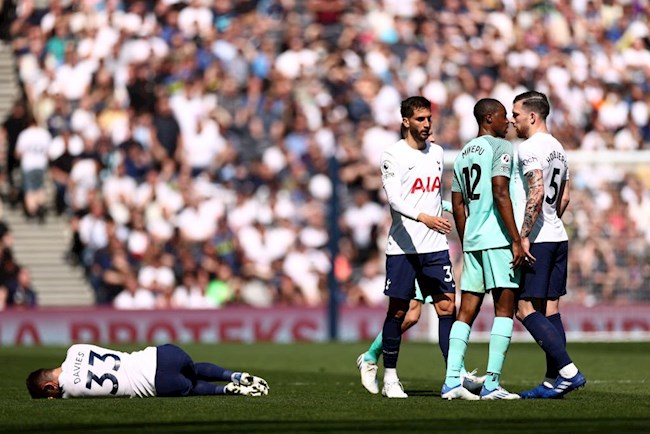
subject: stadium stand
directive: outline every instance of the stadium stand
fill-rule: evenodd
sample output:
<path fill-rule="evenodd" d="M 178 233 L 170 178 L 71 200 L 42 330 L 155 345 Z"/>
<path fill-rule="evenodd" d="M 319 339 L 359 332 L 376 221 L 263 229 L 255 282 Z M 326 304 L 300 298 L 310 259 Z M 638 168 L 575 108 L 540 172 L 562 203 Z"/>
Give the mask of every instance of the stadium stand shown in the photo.
<path fill-rule="evenodd" d="M 22 262 L 47 256 L 50 265 L 33 262 L 34 281 L 44 304 L 111 304 L 118 293 L 151 307 L 197 307 L 231 305 L 276 306 L 315 306 L 327 301 L 328 200 L 332 191 L 330 163 L 338 163 L 342 209 L 352 210 L 355 192 L 365 190 L 370 200 L 352 219 L 341 217 L 342 237 L 334 267 L 342 302 L 348 305 L 382 303 L 366 295 L 368 284 L 381 281 L 387 212 L 378 224 L 350 225 L 375 219 L 377 205 L 385 206 L 376 163 L 381 149 L 399 137 L 399 101 L 407 94 L 422 94 L 434 102 L 435 140 L 451 153 L 475 133 L 470 110 L 477 98 L 491 95 L 510 107 L 514 94 L 531 87 L 549 94 L 553 107 L 550 126 L 568 150 L 598 153 L 606 163 L 613 160 L 611 152 L 645 154 L 650 147 L 650 43 L 648 28 L 650 1 L 543 1 L 392 0 L 106 1 L 21 1 L 9 30 L 20 85 L 30 110 L 51 135 L 48 216 L 44 223 L 11 221 Z M 629 162 L 608 166 L 578 165 L 573 176 L 575 193 L 566 218 L 572 237 L 570 286 L 574 302 L 585 304 L 650 301 L 650 193 L 647 166 Z M 74 279 L 54 285 L 54 275 L 84 276 L 85 282 Z M 21 234 L 42 234 L 42 246 L 30 244 Z M 459 259 L 459 242 L 452 240 L 451 252 Z M 66 286 L 74 296 L 55 291 Z"/>

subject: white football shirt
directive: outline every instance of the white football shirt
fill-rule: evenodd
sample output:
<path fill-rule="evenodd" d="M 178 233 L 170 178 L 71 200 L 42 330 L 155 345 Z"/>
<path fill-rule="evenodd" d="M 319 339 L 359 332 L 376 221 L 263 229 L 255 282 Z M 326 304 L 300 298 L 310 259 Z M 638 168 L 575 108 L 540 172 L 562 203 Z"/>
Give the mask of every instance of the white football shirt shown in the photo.
<path fill-rule="evenodd" d="M 27 171 L 39 169 L 43 170 L 47 168 L 48 164 L 48 151 L 52 138 L 48 131 L 42 127 L 30 126 L 19 134 L 17 138 L 16 150 L 20 155 L 20 162 L 22 171 Z"/>
<path fill-rule="evenodd" d="M 563 182 L 569 180 L 569 173 L 567 156 L 560 142 L 548 133 L 536 133 L 519 145 L 518 154 L 520 175 L 528 195 L 528 186 L 524 175 L 533 170 L 542 170 L 544 183 L 544 196 L 542 210 L 529 235 L 531 243 L 567 241 L 568 237 L 562 221 L 557 214 L 557 208 L 560 202 L 560 188 Z"/>
<path fill-rule="evenodd" d="M 399 141 L 385 149 L 382 154 L 380 163 L 383 185 L 390 207 L 392 220 L 386 248 L 386 255 L 428 253 L 449 250 L 446 235 L 430 229 L 424 224 L 416 220 L 420 212 L 435 216 L 442 216 L 442 197 L 441 190 L 443 163 L 443 149 L 438 145 L 427 141 L 424 151 L 411 148 L 404 139 Z"/>
<path fill-rule="evenodd" d="M 69 398 L 95 396 L 114 396 L 143 397 L 156 396 L 155 383 L 155 377 L 157 366 L 157 347 L 148 347 L 143 350 L 129 353 L 112 350 L 89 344 L 75 344 L 68 349 L 66 358 L 62 365 L 62 372 L 59 377 L 59 383 L 63 390 L 63 398 Z"/>

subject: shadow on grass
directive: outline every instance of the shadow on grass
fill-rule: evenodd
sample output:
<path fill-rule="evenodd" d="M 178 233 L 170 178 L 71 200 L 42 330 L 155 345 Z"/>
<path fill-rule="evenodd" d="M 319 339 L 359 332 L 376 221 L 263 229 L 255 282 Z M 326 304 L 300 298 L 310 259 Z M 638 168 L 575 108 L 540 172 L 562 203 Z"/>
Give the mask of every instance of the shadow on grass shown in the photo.
<path fill-rule="evenodd" d="M 440 393 L 433 390 L 425 390 L 409 389 L 405 389 L 405 392 L 410 396 L 427 397 L 440 397 Z"/>
<path fill-rule="evenodd" d="M 156 424 L 149 423 L 135 424 L 87 424 L 67 427 L 48 431 L 52 433 L 61 432 L 77 433 L 84 432 L 103 433 L 150 432 L 175 433 L 179 432 L 278 433 L 350 433 L 354 432 L 395 433 L 433 432 L 440 431 L 447 433 L 520 433 L 524 432 L 547 433 L 592 433 L 596 432 L 647 433 L 647 429 L 650 418 L 615 418 L 587 423 L 583 420 L 569 418 L 549 420 L 543 419 L 532 419 L 524 421 L 520 419 L 503 419 L 495 421 L 467 420 L 436 418 L 428 420 L 412 420 L 408 421 L 391 419 L 368 421 L 364 420 L 350 421 L 286 421 L 268 420 L 246 421 L 224 421 L 216 423 L 197 422 L 183 423 L 163 422 Z M 43 431 L 19 430 L 23 433 Z"/>

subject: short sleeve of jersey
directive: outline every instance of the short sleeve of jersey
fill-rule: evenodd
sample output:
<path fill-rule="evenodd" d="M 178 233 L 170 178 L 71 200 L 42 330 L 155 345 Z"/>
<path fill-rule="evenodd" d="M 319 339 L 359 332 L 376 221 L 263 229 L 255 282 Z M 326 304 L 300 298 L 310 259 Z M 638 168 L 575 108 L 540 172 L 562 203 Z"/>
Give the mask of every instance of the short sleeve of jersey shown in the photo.
<path fill-rule="evenodd" d="M 512 145 L 509 141 L 502 139 L 488 136 L 484 136 L 490 143 L 493 149 L 493 153 L 492 176 L 504 176 L 510 178 L 512 173 L 513 161 L 513 149 Z"/>
<path fill-rule="evenodd" d="M 451 191 L 454 192 L 462 192 L 459 179 L 458 180 L 457 173 L 454 171 L 453 175 Z"/>
<path fill-rule="evenodd" d="M 533 147 L 525 142 L 523 142 L 519 148 L 518 155 L 521 166 L 521 173 L 524 175 L 533 170 L 543 170 L 542 164 L 538 157 L 534 151 Z"/>

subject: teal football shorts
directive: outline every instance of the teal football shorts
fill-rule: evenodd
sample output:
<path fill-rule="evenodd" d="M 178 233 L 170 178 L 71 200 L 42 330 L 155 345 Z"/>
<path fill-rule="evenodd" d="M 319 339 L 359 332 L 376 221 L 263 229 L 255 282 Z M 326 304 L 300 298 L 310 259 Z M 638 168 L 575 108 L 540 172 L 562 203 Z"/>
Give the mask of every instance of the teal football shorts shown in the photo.
<path fill-rule="evenodd" d="M 478 293 L 484 293 L 496 288 L 518 288 L 520 277 L 518 270 L 513 270 L 511 263 L 513 259 L 512 251 L 509 246 L 505 247 L 467 252 L 463 252 L 463 267 L 460 284 L 462 291 Z"/>

